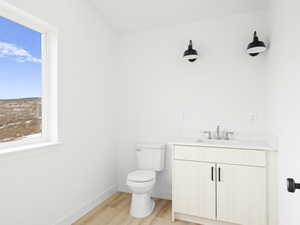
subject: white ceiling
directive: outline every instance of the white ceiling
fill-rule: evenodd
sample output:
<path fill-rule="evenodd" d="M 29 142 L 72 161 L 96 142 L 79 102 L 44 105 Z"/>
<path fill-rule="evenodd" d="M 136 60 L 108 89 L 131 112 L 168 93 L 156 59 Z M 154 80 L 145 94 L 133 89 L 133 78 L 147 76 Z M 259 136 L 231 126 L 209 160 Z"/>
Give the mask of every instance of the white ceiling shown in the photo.
<path fill-rule="evenodd" d="M 204 18 L 220 16 L 257 10 L 264 10 L 267 4 L 267 0 L 126 0 L 91 0 L 99 10 L 102 15 L 115 29 L 121 32 L 136 31 L 144 29 L 153 28 L 162 26 L 193 22 Z"/>

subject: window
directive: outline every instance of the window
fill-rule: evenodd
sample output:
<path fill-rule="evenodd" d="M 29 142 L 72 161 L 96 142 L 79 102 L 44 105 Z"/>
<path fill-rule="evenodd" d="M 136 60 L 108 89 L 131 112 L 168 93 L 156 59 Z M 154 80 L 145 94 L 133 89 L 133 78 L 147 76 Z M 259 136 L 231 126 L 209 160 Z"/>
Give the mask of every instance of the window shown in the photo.
<path fill-rule="evenodd" d="M 0 5 L 0 154 L 15 151 L 57 143 L 57 83 L 56 65 L 57 57 L 57 52 L 56 47 L 57 39 L 56 30 L 48 24 L 10 5 L 1 2 Z"/>

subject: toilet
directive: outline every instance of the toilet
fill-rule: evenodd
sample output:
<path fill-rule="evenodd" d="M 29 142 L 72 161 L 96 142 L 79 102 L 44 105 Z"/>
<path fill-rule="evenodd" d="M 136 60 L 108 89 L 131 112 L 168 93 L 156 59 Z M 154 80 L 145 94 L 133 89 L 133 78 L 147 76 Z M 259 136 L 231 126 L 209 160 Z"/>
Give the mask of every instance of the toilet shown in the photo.
<path fill-rule="evenodd" d="M 155 202 L 151 198 L 151 194 L 156 182 L 156 172 L 162 171 L 164 169 L 165 159 L 165 145 L 159 144 L 143 144 L 137 146 L 136 151 L 138 169 L 128 174 L 127 179 L 127 187 L 131 190 L 132 194 L 131 204 L 130 208 L 130 212 L 131 216 L 138 218 L 142 218 L 150 215 L 155 207 Z"/>

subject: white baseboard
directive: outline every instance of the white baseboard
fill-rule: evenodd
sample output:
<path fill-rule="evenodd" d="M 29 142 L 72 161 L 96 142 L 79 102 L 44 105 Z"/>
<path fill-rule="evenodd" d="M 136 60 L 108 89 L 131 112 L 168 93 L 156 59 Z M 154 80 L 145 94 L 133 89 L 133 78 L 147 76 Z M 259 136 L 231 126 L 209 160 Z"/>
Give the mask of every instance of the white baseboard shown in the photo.
<path fill-rule="evenodd" d="M 56 225 L 70 225 L 77 221 L 80 218 L 86 214 L 104 201 L 112 195 L 117 192 L 117 186 L 112 186 L 105 191 L 99 196 L 94 200 L 86 204 L 81 208 L 70 215 L 65 217 L 55 224 Z"/>

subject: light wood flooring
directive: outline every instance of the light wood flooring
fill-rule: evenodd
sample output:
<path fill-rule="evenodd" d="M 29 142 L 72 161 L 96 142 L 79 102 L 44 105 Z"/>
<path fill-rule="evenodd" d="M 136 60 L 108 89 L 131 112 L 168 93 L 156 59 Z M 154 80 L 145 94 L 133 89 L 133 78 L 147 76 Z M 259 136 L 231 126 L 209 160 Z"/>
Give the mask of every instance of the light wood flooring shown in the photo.
<path fill-rule="evenodd" d="M 167 200 L 158 199 L 154 199 L 156 203 L 155 209 L 151 215 L 147 217 L 142 219 L 138 219 L 130 216 L 129 211 L 131 195 L 127 193 L 116 193 L 108 199 L 77 221 L 72 225 L 194 225 L 194 223 L 183 222 L 181 221 L 171 222 L 171 201 Z"/>

